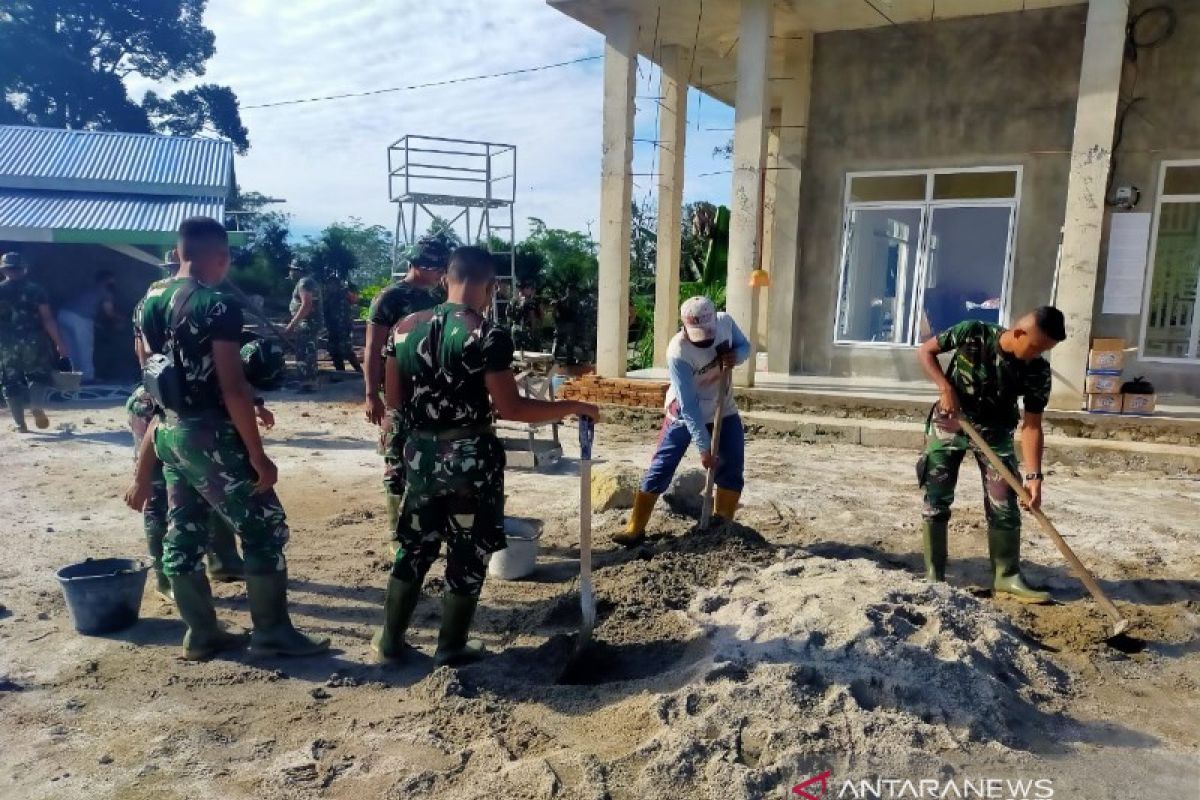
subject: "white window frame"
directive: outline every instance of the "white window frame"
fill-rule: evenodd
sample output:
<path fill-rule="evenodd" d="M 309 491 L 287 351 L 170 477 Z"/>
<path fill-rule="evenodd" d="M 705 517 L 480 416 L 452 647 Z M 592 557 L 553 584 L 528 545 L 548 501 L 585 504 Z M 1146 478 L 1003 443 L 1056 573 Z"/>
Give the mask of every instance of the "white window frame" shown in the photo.
<path fill-rule="evenodd" d="M 1006 247 L 999 319 L 1004 326 L 1009 323 L 1013 266 L 1023 180 L 1022 165 L 1005 164 L 969 167 L 950 167 L 880 170 L 847 172 L 843 189 L 843 218 L 832 343 L 836 346 L 880 349 L 891 348 L 914 349 L 921 345 L 910 343 L 916 334 L 911 325 L 906 342 L 867 342 L 840 338 L 839 327 L 842 312 L 848 238 L 851 213 L 855 210 L 901 209 L 914 208 L 921 211 L 920 229 L 918 233 L 914 278 L 919 288 L 915 298 L 916 308 L 920 308 L 923 300 L 927 268 L 928 238 L 934 211 L 938 208 L 991 207 L 1010 208 L 1009 234 Z M 1015 172 L 1015 193 L 1011 198 L 933 199 L 934 177 L 940 174 L 960 174 L 974 172 Z M 851 182 L 857 177 L 895 177 L 904 175 L 923 175 L 926 181 L 925 196 L 923 200 L 851 201 Z M 915 316 L 912 325 L 917 325 Z"/>
<path fill-rule="evenodd" d="M 1200 194 L 1164 196 L 1165 180 L 1169 167 L 1200 167 L 1200 159 L 1184 159 L 1179 160 L 1164 160 L 1160 164 L 1147 266 L 1147 273 L 1144 288 L 1137 357 L 1139 362 L 1162 363 L 1181 365 L 1200 365 L 1200 299 L 1200 278 L 1198 278 L 1196 307 L 1193 311 L 1192 328 L 1189 339 L 1189 351 L 1195 354 L 1189 357 L 1145 356 L 1145 347 L 1149 309 L 1153 287 L 1156 264 L 1156 254 L 1163 203 L 1200 203 Z"/>

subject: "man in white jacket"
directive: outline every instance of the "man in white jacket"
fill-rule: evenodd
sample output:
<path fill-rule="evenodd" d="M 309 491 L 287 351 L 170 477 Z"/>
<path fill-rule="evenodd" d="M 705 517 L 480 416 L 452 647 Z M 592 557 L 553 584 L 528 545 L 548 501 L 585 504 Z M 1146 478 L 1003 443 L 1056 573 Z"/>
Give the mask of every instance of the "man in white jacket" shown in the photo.
<path fill-rule="evenodd" d="M 646 526 L 658 496 L 668 488 L 676 470 L 691 444 L 695 446 L 705 469 L 716 467 L 714 515 L 728 521 L 733 519 L 744 483 L 744 429 L 731 392 L 727 395 L 722 413 L 722 429 L 717 452 L 713 453 L 711 432 L 723 377 L 726 372 L 749 358 L 750 344 L 730 315 L 717 312 L 711 300 L 698 295 L 687 300 L 681 307 L 682 330 L 674 336 L 668 347 L 667 358 L 670 380 L 665 409 L 666 413 L 655 454 L 637 493 L 626 530 L 613 536 L 614 541 L 625 546 L 636 546 L 644 539 Z"/>

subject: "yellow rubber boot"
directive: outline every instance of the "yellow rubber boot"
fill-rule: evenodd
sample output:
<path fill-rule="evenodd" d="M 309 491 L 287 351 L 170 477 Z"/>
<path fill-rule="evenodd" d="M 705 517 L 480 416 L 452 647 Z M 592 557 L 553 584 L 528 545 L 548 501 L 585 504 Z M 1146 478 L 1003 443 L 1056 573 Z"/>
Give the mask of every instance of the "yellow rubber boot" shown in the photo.
<path fill-rule="evenodd" d="M 715 516 L 720 518 L 727 522 L 733 520 L 738 506 L 741 493 L 737 491 L 716 487 L 715 492 L 713 512 Z"/>
<path fill-rule="evenodd" d="M 638 491 L 635 496 L 633 505 L 627 526 L 624 532 L 613 535 L 612 540 L 618 544 L 627 547 L 634 547 L 645 539 L 645 531 L 652 511 L 659 495 L 653 493 Z"/>

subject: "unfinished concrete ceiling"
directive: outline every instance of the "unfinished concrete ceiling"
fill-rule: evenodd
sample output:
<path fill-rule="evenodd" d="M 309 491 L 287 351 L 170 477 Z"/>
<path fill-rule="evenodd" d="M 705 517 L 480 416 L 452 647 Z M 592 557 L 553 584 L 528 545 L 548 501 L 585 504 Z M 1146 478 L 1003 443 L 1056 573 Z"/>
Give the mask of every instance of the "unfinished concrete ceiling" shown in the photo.
<path fill-rule="evenodd" d="M 736 53 L 741 0 L 547 0 L 549 5 L 603 34 L 608 15 L 630 9 L 639 15 L 639 53 L 657 63 L 662 47 L 674 45 L 692 51 L 690 83 L 723 102 L 732 104 L 736 83 Z M 969 16 L 1027 11 L 1080 4 L 1086 0 L 774 0 L 775 13 L 770 69 L 771 76 L 782 76 L 785 40 L 815 33 L 871 28 Z"/>

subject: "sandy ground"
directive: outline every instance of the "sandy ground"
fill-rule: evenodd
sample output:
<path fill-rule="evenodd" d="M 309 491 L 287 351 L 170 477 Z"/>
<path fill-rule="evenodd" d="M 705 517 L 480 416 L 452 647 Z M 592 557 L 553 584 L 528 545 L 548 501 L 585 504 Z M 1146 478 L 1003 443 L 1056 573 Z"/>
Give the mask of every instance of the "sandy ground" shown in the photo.
<path fill-rule="evenodd" d="M 833 780 L 887 776 L 912 779 L 1016 773 L 1055 781 L 1054 797 L 1200 796 L 1200 527 L 1196 525 L 1200 485 L 1195 475 L 1118 473 L 1065 467 L 1051 472 L 1045 508 L 1149 644 L 1130 656 L 1102 645 L 1106 622 L 1036 527 L 1026 529 L 1027 576 L 1055 591 L 1059 606 L 1027 607 L 986 596 L 987 565 L 980 493 L 973 472 L 962 483 L 951 543 L 950 587 L 929 587 L 919 580 L 919 501 L 909 452 L 757 439 L 748 446 L 748 485 L 739 524 L 698 535 L 689 519 L 659 507 L 645 548 L 619 552 L 606 539 L 623 522 L 620 510 L 597 515 L 598 644 L 578 686 L 558 683 L 577 620 L 577 476 L 572 428 L 563 430 L 568 458 L 550 475 L 509 470 L 509 513 L 545 520 L 541 567 L 529 581 L 487 583 L 476 626 L 496 656 L 461 670 L 432 668 L 441 568 L 436 566 L 414 624 L 417 651 L 406 665 L 375 665 L 368 649 L 387 577 L 378 473 L 371 432 L 342 384 L 314 401 L 286 395 L 272 403 L 281 424 L 267 439 L 292 527 L 289 555 L 293 615 L 301 626 L 333 637 L 333 654 L 304 660 L 264 659 L 245 653 L 199 665 L 175 660 L 183 629 L 169 606 L 147 592 L 138 626 L 109 638 L 84 638 L 73 631 L 53 570 L 86 557 L 143 555 L 140 520 L 119 502 L 130 468 L 129 441 L 120 407 L 57 410 L 51 434 L 0 434 L 5 482 L 0 508 L 9 528 L 0 583 L 0 798 L 542 798 L 788 797 L 792 785 L 829 768 Z M 598 429 L 597 459 L 643 465 L 654 441 L 643 426 L 604 425 Z M 249 625 L 243 588 L 233 583 L 215 587 L 219 614 L 229 623 Z"/>

